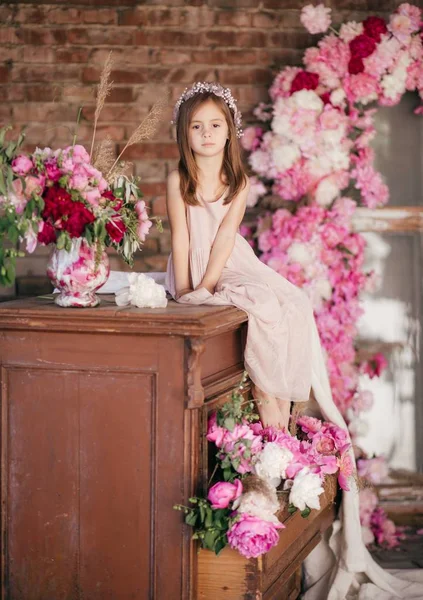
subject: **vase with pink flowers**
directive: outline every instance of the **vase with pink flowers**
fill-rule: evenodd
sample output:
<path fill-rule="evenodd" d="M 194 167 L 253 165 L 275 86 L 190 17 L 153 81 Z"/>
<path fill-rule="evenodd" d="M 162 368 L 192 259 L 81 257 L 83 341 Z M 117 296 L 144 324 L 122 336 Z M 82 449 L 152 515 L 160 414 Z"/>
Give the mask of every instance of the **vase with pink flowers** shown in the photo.
<path fill-rule="evenodd" d="M 105 139 L 95 146 L 95 133 L 100 112 L 111 87 L 109 80 L 112 62 L 110 54 L 103 69 L 98 89 L 93 138 L 90 153 L 81 145 L 76 143 L 76 132 L 72 144 L 61 149 L 39 148 L 29 154 L 21 151 L 24 134 L 16 141 L 6 141 L 8 126 L 0 130 L 0 284 L 10 286 L 14 283 L 16 258 L 23 255 L 23 251 L 17 248 L 18 243 L 26 245 L 26 251 L 32 253 L 38 245 L 52 245 L 52 254 L 46 271 L 59 293 L 55 298 L 56 305 L 68 307 L 92 307 L 100 303 L 94 292 L 105 283 L 109 274 L 109 264 L 106 247 L 114 248 L 131 267 L 134 253 L 141 248 L 154 221 L 161 231 L 161 220 L 149 216 L 139 185 L 139 178 L 127 174 L 127 165 L 120 159 L 127 147 L 152 137 L 165 104 L 161 99 L 132 134 L 118 158 L 114 158 L 111 140 Z"/>

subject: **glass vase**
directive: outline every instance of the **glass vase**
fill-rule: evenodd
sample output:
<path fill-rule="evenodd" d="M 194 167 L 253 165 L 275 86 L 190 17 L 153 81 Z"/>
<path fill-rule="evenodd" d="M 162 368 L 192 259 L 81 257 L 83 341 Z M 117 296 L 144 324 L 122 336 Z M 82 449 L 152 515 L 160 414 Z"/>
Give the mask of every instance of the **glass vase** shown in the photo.
<path fill-rule="evenodd" d="M 108 279 L 110 269 L 108 256 L 104 250 L 97 256 L 97 245 L 90 246 L 84 238 L 72 238 L 70 251 L 55 247 L 50 258 L 47 268 L 47 275 L 60 293 L 54 298 L 57 305 L 63 307 L 95 307 L 101 302 L 95 293 Z"/>

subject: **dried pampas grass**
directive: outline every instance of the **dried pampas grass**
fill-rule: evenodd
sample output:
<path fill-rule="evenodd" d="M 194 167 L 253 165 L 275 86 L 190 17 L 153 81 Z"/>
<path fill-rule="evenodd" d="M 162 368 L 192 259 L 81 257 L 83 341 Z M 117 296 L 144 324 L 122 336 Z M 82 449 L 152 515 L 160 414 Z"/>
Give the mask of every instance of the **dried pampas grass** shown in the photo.
<path fill-rule="evenodd" d="M 92 157 L 93 153 L 96 131 L 98 120 L 106 100 L 112 89 L 113 83 L 110 79 L 112 68 L 114 63 L 112 57 L 112 52 L 110 52 L 105 62 L 101 75 L 97 93 L 95 114 L 94 117 L 94 126 L 93 135 L 90 153 L 90 157 Z"/>
<path fill-rule="evenodd" d="M 168 95 L 166 94 L 163 98 L 159 99 L 153 106 L 149 113 L 132 134 L 125 146 L 113 164 L 109 172 L 110 173 L 116 165 L 127 148 L 134 144 L 138 143 L 144 140 L 149 139 L 153 136 L 159 124 L 163 111 L 166 109 L 168 101 Z"/>

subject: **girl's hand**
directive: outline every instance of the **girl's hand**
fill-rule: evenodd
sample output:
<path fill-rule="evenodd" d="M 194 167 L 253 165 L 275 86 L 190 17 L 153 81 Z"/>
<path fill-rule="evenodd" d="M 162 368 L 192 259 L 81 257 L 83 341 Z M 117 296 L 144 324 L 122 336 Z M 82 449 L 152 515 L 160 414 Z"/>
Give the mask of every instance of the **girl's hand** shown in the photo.
<path fill-rule="evenodd" d="M 196 289 L 203 288 L 205 288 L 209 293 L 213 295 L 215 291 L 215 286 L 212 285 L 207 283 L 205 280 L 198 285 Z"/>
<path fill-rule="evenodd" d="M 186 294 L 190 293 L 194 290 L 191 288 L 185 288 L 177 292 L 176 293 L 175 299 L 177 300 L 182 296 Z"/>

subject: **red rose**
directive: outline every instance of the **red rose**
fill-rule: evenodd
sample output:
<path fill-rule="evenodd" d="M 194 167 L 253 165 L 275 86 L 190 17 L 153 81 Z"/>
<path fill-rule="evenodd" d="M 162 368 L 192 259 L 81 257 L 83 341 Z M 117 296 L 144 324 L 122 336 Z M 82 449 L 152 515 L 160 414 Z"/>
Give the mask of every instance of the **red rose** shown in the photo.
<path fill-rule="evenodd" d="M 385 22 L 381 17 L 371 16 L 363 21 L 363 25 L 365 34 L 379 43 L 382 35 L 387 33 L 387 27 Z"/>
<path fill-rule="evenodd" d="M 109 190 L 106 190 L 108 191 L 102 193 L 102 198 L 104 198 L 111 202 L 112 208 L 117 212 L 122 208 L 123 202 L 122 200 L 115 197 L 113 193 Z"/>
<path fill-rule="evenodd" d="M 95 219 L 93 213 L 86 208 L 82 202 L 72 202 L 72 209 L 67 218 L 62 220 L 62 226 L 69 234 L 71 238 L 80 237 L 83 233 L 86 225 L 93 222 Z"/>
<path fill-rule="evenodd" d="M 364 71 L 364 64 L 362 59 L 358 57 L 352 57 L 349 62 L 348 65 L 348 70 L 350 74 L 356 74 L 360 73 Z"/>
<path fill-rule="evenodd" d="M 43 221 L 40 225 L 40 228 L 37 237 L 38 241 L 43 245 L 47 245 L 56 241 L 56 233 L 54 227 L 48 222 Z"/>
<path fill-rule="evenodd" d="M 72 203 L 71 195 L 64 189 L 55 185 L 56 186 L 49 187 L 43 197 L 45 204 L 42 214 L 42 217 L 47 220 L 50 216 L 53 222 L 59 219 L 62 215 L 67 214 L 71 211 L 73 202 Z"/>
<path fill-rule="evenodd" d="M 126 231 L 126 227 L 121 217 L 117 216 L 110 221 L 106 223 L 106 229 L 109 235 L 113 242 L 118 243 L 122 240 L 124 235 Z"/>
<path fill-rule="evenodd" d="M 290 94 L 303 89 L 311 90 L 315 90 L 317 88 L 319 81 L 319 76 L 318 74 L 302 70 L 303 71 L 298 72 L 291 83 Z"/>
<path fill-rule="evenodd" d="M 374 39 L 365 34 L 361 34 L 352 39 L 349 44 L 351 54 L 353 58 L 359 58 L 363 59 L 371 55 L 374 51 L 376 47 L 376 43 Z"/>
<path fill-rule="evenodd" d="M 328 92 L 322 93 L 320 97 L 324 104 L 330 104 L 330 93 Z"/>

